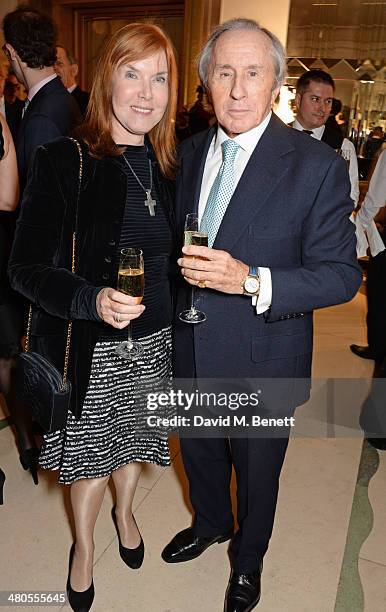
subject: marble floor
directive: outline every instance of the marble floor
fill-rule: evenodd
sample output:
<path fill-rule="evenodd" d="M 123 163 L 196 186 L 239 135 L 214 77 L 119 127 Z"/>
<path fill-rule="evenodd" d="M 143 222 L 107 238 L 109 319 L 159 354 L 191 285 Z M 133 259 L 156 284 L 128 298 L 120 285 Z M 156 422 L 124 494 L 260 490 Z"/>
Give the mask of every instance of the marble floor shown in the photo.
<path fill-rule="evenodd" d="M 314 393 L 312 401 L 299 410 L 281 479 L 281 487 L 273 536 L 264 566 L 261 601 L 257 609 L 261 612 L 386 612 L 386 453 L 379 452 L 366 445 L 356 427 L 362 395 L 366 396 L 367 382 L 372 377 L 373 363 L 356 358 L 348 349 L 350 342 L 365 343 L 365 297 L 360 292 L 351 303 L 319 311 L 315 316 Z M 97 524 L 95 538 L 96 548 L 94 577 L 96 596 L 92 610 L 96 612 L 221 612 L 229 571 L 226 544 L 212 546 L 200 558 L 185 564 L 167 565 L 160 558 L 161 549 L 175 533 L 189 524 L 191 516 L 187 503 L 187 487 L 177 441 L 171 440 L 173 465 L 165 470 L 151 465 L 144 469 L 135 498 L 135 515 L 145 542 L 145 561 L 140 571 L 129 570 L 119 558 L 117 540 L 110 514 L 113 498 L 110 489 L 106 495 Z M 0 507 L 0 591 L 63 591 L 66 579 L 68 550 L 72 541 L 68 489 L 56 486 L 54 474 L 39 472 L 39 487 L 34 486 L 29 475 L 20 468 L 11 430 L 3 419 L 0 423 L 0 465 L 7 475 L 5 486 L 5 504 Z M 324 380 L 330 377 L 337 379 L 353 379 L 343 383 L 355 389 L 355 399 L 348 407 L 340 398 L 339 391 Z M 332 411 L 319 398 L 331 398 L 331 392 L 336 400 Z M 31 606 L 33 610 L 57 609 L 61 607 Z M 13 610 L 15 606 L 4 606 L 3 610 Z"/>

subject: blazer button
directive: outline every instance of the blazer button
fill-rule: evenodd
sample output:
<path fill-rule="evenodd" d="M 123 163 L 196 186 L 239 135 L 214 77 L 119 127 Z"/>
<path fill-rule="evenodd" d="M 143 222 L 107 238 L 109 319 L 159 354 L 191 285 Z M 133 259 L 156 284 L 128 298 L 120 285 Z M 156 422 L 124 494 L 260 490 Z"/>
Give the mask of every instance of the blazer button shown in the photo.
<path fill-rule="evenodd" d="M 109 279 L 109 274 L 106 273 L 102 275 L 102 280 L 106 281 L 107 280 Z"/>
<path fill-rule="evenodd" d="M 108 246 L 113 247 L 115 247 L 116 243 L 115 240 L 112 240 L 108 242 Z"/>
<path fill-rule="evenodd" d="M 107 263 L 111 263 L 112 259 L 111 261 L 111 257 L 107 256 L 104 258 L 104 261 Z"/>

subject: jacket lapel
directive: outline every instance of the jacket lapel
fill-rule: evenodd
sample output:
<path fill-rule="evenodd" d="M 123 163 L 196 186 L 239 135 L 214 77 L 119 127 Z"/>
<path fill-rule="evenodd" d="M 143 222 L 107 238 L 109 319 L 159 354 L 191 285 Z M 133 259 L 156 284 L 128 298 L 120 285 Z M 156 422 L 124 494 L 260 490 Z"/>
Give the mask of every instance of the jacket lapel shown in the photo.
<path fill-rule="evenodd" d="M 288 171 L 288 165 L 286 161 L 286 156 L 293 148 L 289 135 L 290 128 L 285 125 L 273 114 L 270 122 L 252 154 L 227 208 L 214 243 L 213 248 L 230 251 L 258 213 L 263 211 L 264 206 L 271 193 L 285 176 Z M 270 211 L 264 211 L 266 215 Z"/>

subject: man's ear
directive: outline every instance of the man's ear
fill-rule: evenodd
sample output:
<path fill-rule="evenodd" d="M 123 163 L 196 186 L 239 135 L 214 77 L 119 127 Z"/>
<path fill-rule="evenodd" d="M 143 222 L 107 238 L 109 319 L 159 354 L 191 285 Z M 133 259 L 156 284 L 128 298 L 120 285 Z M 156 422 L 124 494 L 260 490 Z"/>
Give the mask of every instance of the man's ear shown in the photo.
<path fill-rule="evenodd" d="M 5 47 L 9 55 L 9 58 L 13 60 L 15 60 L 18 58 L 20 59 L 16 51 L 13 46 L 9 43 L 5 43 Z"/>
<path fill-rule="evenodd" d="M 298 92 L 297 92 L 294 99 L 295 107 L 296 105 L 297 110 L 299 110 L 301 103 L 301 94 Z"/>
<path fill-rule="evenodd" d="M 73 77 L 76 78 L 78 74 L 79 70 L 78 64 L 72 64 L 71 66 Z"/>
<path fill-rule="evenodd" d="M 271 105 L 272 103 L 272 106 L 275 102 L 280 92 L 280 88 L 278 87 L 272 91 Z"/>

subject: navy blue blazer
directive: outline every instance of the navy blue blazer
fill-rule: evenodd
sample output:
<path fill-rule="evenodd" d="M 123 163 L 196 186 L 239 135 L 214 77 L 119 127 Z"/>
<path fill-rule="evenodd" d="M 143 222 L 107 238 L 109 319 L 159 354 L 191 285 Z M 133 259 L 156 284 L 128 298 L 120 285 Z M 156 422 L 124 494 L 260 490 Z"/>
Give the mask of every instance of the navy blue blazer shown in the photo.
<path fill-rule="evenodd" d="M 6 119 L 12 135 L 14 142 L 16 143 L 17 136 L 19 128 L 22 118 L 22 112 L 24 107 L 24 103 L 20 99 L 16 98 L 12 104 L 6 101 L 5 102 L 5 113 Z"/>
<path fill-rule="evenodd" d="M 192 326 L 178 320 L 178 313 L 189 306 L 190 285 L 180 279 L 177 295 L 175 326 L 175 357 L 174 370 L 176 377 L 223 378 L 309 378 L 311 371 L 313 325 L 313 309 L 349 301 L 354 297 L 361 283 L 361 272 L 356 259 L 355 228 L 349 219 L 352 209 L 349 178 L 345 162 L 329 147 L 285 125 L 273 114 L 268 126 L 256 147 L 237 186 L 220 226 L 213 248 L 227 251 L 235 258 L 249 265 L 270 267 L 272 279 L 272 305 L 266 313 L 257 315 L 250 298 L 240 295 L 229 295 L 209 289 L 196 289 L 197 307 L 206 313 L 207 321 Z M 180 166 L 177 184 L 177 228 L 182 238 L 185 214 L 197 210 L 206 155 L 215 132 L 215 127 L 183 142 L 180 148 Z M 297 405 L 306 400 L 308 392 L 303 385 L 301 394 L 292 396 Z"/>
<path fill-rule="evenodd" d="M 83 118 L 84 117 L 86 113 L 87 107 L 89 100 L 89 93 L 83 90 L 77 85 L 75 89 L 71 92 L 72 97 L 75 99 L 78 105 L 81 114 Z"/>
<path fill-rule="evenodd" d="M 41 88 L 33 98 L 26 110 L 20 125 L 16 145 L 17 156 L 21 189 L 23 189 L 26 183 L 28 170 L 32 162 L 37 147 L 61 136 L 66 136 L 81 120 L 80 113 L 77 103 L 63 85 L 59 77 L 56 77 Z"/>

